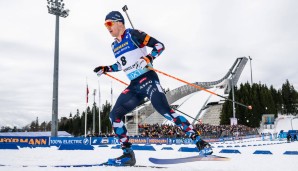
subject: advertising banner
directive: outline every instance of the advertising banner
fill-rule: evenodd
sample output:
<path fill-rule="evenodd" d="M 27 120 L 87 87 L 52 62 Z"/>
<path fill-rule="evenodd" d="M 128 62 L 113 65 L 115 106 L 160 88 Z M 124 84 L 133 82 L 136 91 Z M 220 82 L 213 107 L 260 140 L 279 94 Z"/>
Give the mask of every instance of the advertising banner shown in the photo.
<path fill-rule="evenodd" d="M 193 140 L 192 140 L 189 138 L 168 138 L 168 144 L 193 144 Z"/>
<path fill-rule="evenodd" d="M 50 140 L 50 145 L 52 146 L 69 145 L 73 145 L 77 144 L 81 145 L 85 144 L 83 145 L 90 145 L 90 138 L 88 137 L 84 138 L 86 137 L 51 137 Z"/>
<path fill-rule="evenodd" d="M 0 145 L 4 143 L 16 144 L 18 146 L 49 146 L 49 137 L 20 137 L 4 136 L 0 136 Z"/>
<path fill-rule="evenodd" d="M 118 138 L 114 137 L 92 137 L 91 140 L 91 145 L 95 145 L 110 144 L 119 144 L 119 142 Z"/>

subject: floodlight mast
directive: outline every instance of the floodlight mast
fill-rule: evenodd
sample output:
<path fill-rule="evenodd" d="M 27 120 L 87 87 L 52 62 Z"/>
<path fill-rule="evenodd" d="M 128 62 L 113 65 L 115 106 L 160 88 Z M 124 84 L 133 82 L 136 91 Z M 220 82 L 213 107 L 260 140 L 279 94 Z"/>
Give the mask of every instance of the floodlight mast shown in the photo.
<path fill-rule="evenodd" d="M 64 5 L 63 0 L 47 0 L 48 6 L 47 4 L 48 12 L 48 13 L 52 14 L 56 16 L 55 35 L 55 41 L 54 60 L 54 65 L 53 84 L 53 89 L 52 108 L 52 113 L 51 132 L 51 136 L 53 137 L 57 137 L 58 135 L 58 90 L 59 70 L 59 17 L 63 17 L 65 18 L 69 15 L 69 11 L 68 9 L 64 9 Z"/>

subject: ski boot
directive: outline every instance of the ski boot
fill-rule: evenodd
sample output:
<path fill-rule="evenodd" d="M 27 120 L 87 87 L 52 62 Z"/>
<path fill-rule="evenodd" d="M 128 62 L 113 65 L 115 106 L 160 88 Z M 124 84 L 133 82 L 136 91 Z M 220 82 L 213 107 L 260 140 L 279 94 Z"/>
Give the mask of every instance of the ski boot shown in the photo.
<path fill-rule="evenodd" d="M 136 162 L 134 151 L 131 149 L 131 145 L 133 145 L 129 142 L 125 142 L 121 144 L 121 147 L 123 151 L 123 155 L 121 155 L 121 156 L 114 159 L 109 159 L 107 163 L 108 165 L 123 166 L 134 166 Z"/>
<path fill-rule="evenodd" d="M 191 138 L 195 143 L 199 151 L 200 155 L 210 155 L 214 152 L 213 151 L 210 144 L 207 142 L 201 139 L 199 135 L 197 134 L 193 134 L 191 137 Z"/>

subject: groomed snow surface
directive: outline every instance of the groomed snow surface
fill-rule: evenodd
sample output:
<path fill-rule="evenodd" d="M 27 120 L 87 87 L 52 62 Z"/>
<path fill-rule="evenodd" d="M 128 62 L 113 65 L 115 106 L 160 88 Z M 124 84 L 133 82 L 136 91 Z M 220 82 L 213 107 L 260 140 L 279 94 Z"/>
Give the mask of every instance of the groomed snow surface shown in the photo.
<path fill-rule="evenodd" d="M 94 164 L 105 162 L 109 158 L 113 158 L 121 155 L 122 150 L 118 149 L 111 149 L 112 145 L 104 147 L 95 146 L 95 150 L 60 150 L 56 147 L 44 148 L 21 148 L 18 150 L 0 150 L 0 171 L 17 171 L 15 170 L 33 171 L 55 170 L 62 171 L 79 171 L 118 170 L 172 170 L 170 171 L 177 170 L 189 171 L 193 170 L 200 171 L 272 171 L 279 171 L 283 170 L 288 171 L 292 171 L 297 170 L 298 155 L 288 155 L 282 154 L 286 151 L 298 151 L 298 142 L 287 143 L 285 140 L 281 141 L 261 141 L 261 138 L 234 141 L 218 142 L 212 143 L 214 154 L 222 156 L 229 157 L 230 161 L 199 161 L 181 164 L 163 165 L 155 165 L 148 160 L 149 157 L 162 158 L 177 158 L 181 157 L 192 156 L 196 154 L 195 152 L 178 152 L 179 148 L 184 147 L 194 147 L 194 145 L 152 145 L 157 151 L 134 151 L 137 159 L 137 165 L 160 166 L 168 167 L 163 169 L 153 168 L 119 167 L 96 166 L 92 167 L 76 167 L 58 168 L 52 166 L 59 165 L 65 165 Z M 239 150 L 241 154 L 233 153 L 218 153 L 223 149 L 232 149 Z M 257 150 L 268 150 L 273 154 L 252 154 Z M 174 150 L 160 150 L 164 147 L 172 147 Z M 47 166 L 45 167 L 38 167 L 40 166 Z"/>

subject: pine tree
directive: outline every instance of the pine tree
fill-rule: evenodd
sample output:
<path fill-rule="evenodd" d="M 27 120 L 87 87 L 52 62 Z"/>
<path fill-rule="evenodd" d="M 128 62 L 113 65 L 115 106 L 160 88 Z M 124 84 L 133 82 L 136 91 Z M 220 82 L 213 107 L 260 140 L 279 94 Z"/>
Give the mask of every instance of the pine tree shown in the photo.
<path fill-rule="evenodd" d="M 236 95 L 239 102 L 243 104 L 250 104 L 250 94 L 249 90 L 250 88 L 249 83 L 245 83 L 247 84 L 240 84 L 240 88 L 239 91 L 237 91 Z M 248 110 L 242 106 L 237 105 L 236 108 L 238 119 L 239 123 L 237 124 L 247 125 L 249 122 L 249 110 Z"/>
<path fill-rule="evenodd" d="M 102 119 L 101 122 L 102 120 L 101 124 L 102 132 L 107 134 L 112 132 L 111 129 L 112 131 L 112 126 L 110 122 L 109 116 L 111 109 L 111 104 L 106 101 L 106 103 L 102 106 L 101 119 Z"/>
<path fill-rule="evenodd" d="M 46 131 L 46 129 L 47 123 L 45 121 L 41 123 L 40 127 L 41 131 Z"/>
<path fill-rule="evenodd" d="M 275 105 L 274 99 L 271 93 L 271 92 L 266 85 L 258 84 L 254 84 L 253 83 L 252 88 L 249 83 L 245 83 L 244 85 L 240 83 L 240 89 L 235 88 L 235 101 L 237 101 L 243 104 L 252 105 L 253 109 L 252 110 L 248 110 L 242 106 L 238 105 L 235 105 L 236 111 L 236 118 L 238 118 L 238 124 L 246 125 L 252 127 L 259 127 L 261 119 L 262 119 L 262 114 L 266 114 L 268 113 L 277 115 L 277 111 Z M 233 117 L 232 116 L 233 111 L 232 110 L 232 106 L 231 102 L 226 101 L 223 106 L 222 112 L 220 118 L 221 119 L 220 124 L 228 124 L 230 123 L 229 118 Z M 233 99 L 230 91 L 229 99 Z"/>
<path fill-rule="evenodd" d="M 277 113 L 281 113 L 283 101 L 282 103 L 282 97 L 280 91 L 277 91 L 271 84 L 270 88 L 270 92 L 273 98 L 274 103 L 276 111 L 273 112 L 276 113 L 275 118 L 277 117 Z"/>
<path fill-rule="evenodd" d="M 37 116 L 35 124 L 35 131 L 39 131 L 39 120 Z"/>
<path fill-rule="evenodd" d="M 79 109 L 77 109 L 77 113 L 75 115 L 72 120 L 73 130 L 73 131 L 69 133 L 73 134 L 74 136 L 78 136 L 83 135 L 83 130 L 81 124 L 81 119 Z"/>
<path fill-rule="evenodd" d="M 281 92 L 282 94 L 282 98 L 284 105 L 284 111 L 286 115 L 290 114 L 297 115 L 297 93 L 293 86 L 290 84 L 288 80 L 286 80 L 286 84 L 285 82 L 282 86 Z"/>
<path fill-rule="evenodd" d="M 30 125 L 30 132 L 34 132 L 36 129 L 36 125 L 35 121 L 32 121 Z"/>

